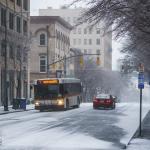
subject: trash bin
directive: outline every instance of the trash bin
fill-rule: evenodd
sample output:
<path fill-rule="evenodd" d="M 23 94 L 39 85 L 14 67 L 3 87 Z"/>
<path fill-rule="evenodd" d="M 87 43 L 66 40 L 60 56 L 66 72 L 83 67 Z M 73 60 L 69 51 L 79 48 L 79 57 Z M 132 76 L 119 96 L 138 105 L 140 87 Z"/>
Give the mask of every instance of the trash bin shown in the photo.
<path fill-rule="evenodd" d="M 22 109 L 26 110 L 26 99 L 25 98 L 21 98 L 20 101 L 20 109 Z"/>
<path fill-rule="evenodd" d="M 12 109 L 19 109 L 20 103 L 20 99 L 16 98 L 13 99 L 13 104 Z"/>

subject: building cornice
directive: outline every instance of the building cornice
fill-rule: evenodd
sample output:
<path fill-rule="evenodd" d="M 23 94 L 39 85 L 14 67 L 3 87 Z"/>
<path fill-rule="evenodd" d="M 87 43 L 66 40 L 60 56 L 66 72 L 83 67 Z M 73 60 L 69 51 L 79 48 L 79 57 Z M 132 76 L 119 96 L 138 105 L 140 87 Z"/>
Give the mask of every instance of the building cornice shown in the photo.
<path fill-rule="evenodd" d="M 58 22 L 68 29 L 71 30 L 72 30 L 73 26 L 72 26 L 62 18 L 58 16 L 31 16 L 30 19 L 30 23 L 33 24 L 43 24 L 44 23 L 49 24 L 57 21 Z"/>

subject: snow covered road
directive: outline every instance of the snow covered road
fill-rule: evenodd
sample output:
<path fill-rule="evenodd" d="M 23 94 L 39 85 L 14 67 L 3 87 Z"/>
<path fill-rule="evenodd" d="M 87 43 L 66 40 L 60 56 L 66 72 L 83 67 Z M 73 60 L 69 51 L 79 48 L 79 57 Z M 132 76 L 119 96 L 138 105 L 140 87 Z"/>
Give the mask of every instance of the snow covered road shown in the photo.
<path fill-rule="evenodd" d="M 133 103 L 118 103 L 115 110 L 93 110 L 91 103 L 83 103 L 79 109 L 74 109 L 67 111 L 39 112 L 35 110 L 24 112 L 15 113 L 3 115 L 0 116 L 0 132 L 2 139 L 2 146 L 0 146 L 0 149 L 11 150 L 43 150 L 50 149 L 55 150 L 59 149 L 63 150 L 78 150 L 83 149 L 88 150 L 100 150 L 105 149 L 109 150 L 115 149 L 115 150 L 123 148 L 124 144 L 126 144 L 131 137 L 133 135 L 139 124 L 139 104 Z M 149 105 L 143 105 L 143 117 L 149 109 Z"/>

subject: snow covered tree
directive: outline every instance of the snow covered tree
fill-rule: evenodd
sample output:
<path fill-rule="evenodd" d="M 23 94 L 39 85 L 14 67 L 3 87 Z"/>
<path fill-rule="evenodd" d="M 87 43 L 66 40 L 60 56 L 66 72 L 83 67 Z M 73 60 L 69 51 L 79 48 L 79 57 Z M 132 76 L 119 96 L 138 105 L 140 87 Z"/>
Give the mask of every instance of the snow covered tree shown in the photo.
<path fill-rule="evenodd" d="M 87 7 L 80 18 L 79 17 L 78 24 L 85 22 L 91 23 L 89 24 L 94 25 L 100 22 L 105 22 L 103 27 L 108 33 L 108 29 L 112 29 L 112 31 L 115 31 L 116 38 L 124 37 L 128 37 L 127 43 L 122 51 L 122 52 L 130 54 L 131 55 L 134 61 L 144 63 L 148 71 L 149 69 L 150 71 L 150 64 L 148 63 L 150 58 L 150 49 L 149 51 L 150 43 L 150 1 L 148 0 L 73 0 L 71 5 L 82 2 L 83 3 L 85 3 Z"/>

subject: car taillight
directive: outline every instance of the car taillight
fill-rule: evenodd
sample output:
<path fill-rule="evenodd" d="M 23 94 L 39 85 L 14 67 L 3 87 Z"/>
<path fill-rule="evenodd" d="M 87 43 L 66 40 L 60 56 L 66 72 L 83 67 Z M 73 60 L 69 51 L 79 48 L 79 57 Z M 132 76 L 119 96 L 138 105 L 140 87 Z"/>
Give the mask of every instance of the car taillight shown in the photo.
<path fill-rule="evenodd" d="M 111 103 L 111 100 L 106 100 L 106 103 Z"/>
<path fill-rule="evenodd" d="M 96 98 L 92 101 L 94 102 L 98 102 L 98 100 Z"/>

